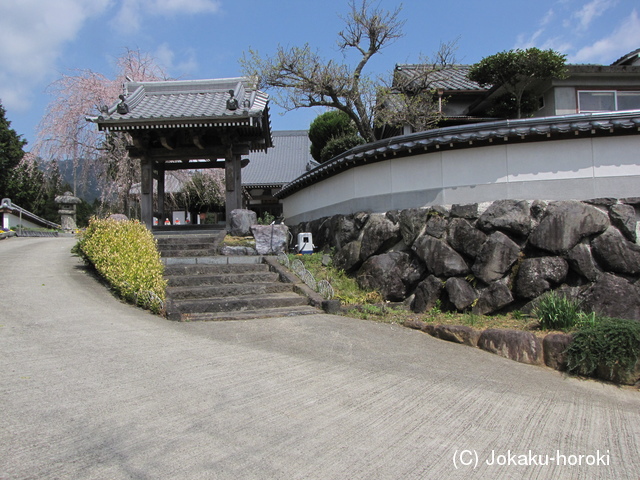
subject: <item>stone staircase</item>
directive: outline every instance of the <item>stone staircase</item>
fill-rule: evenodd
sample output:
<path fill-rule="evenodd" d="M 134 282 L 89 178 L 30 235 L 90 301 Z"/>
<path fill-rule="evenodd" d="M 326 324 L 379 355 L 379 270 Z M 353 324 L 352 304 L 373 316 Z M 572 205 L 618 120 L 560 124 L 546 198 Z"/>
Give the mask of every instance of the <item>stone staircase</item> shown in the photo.
<path fill-rule="evenodd" d="M 167 281 L 167 315 L 169 319 L 180 321 L 244 320 L 249 319 L 314 314 L 320 311 L 310 305 L 309 298 L 297 292 L 294 284 L 282 282 L 278 273 L 272 271 L 262 256 L 226 256 L 218 254 L 225 232 L 213 233 L 157 235 L 158 244 L 165 267 L 165 277 Z"/>

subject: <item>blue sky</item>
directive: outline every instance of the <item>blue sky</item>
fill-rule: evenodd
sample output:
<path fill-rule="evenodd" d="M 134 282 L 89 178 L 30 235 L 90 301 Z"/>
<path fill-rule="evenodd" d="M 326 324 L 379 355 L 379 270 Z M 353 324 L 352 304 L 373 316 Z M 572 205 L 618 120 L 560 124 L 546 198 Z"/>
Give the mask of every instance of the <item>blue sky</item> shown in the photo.
<path fill-rule="evenodd" d="M 263 54 L 272 54 L 278 45 L 300 46 L 307 42 L 325 58 L 341 58 L 336 46 L 337 34 L 344 24 L 342 19 L 348 11 L 346 0 L 0 0 L 0 99 L 15 130 L 33 146 L 37 126 L 50 100 L 45 90 L 49 84 L 72 69 L 89 69 L 114 78 L 113 61 L 128 48 L 152 54 L 172 78 L 193 79 L 232 77 L 241 75 L 238 59 L 251 47 Z M 504 50 L 529 47 L 552 48 L 567 55 L 569 63 L 590 63 L 609 64 L 621 56 L 640 47 L 640 4 L 635 0 L 453 0 L 447 1 L 407 0 L 402 7 L 401 18 L 405 20 L 404 35 L 370 63 L 369 72 L 375 75 L 389 73 L 396 63 L 411 63 L 436 51 L 440 43 L 457 39 L 457 63 L 474 63 L 486 56 Z M 322 111 L 309 109 L 283 114 L 272 106 L 272 125 L 275 130 L 306 129 L 313 118 Z M 379 0 L 379 6 L 392 10 L 402 3 L 395 0 Z"/>

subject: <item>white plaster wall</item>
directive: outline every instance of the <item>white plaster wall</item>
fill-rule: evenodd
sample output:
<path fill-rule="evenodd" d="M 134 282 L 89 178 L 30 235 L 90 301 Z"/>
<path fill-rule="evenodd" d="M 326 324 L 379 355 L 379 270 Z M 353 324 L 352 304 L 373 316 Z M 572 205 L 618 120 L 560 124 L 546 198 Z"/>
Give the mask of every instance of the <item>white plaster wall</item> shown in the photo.
<path fill-rule="evenodd" d="M 396 209 L 426 206 L 441 203 L 449 204 L 483 202 L 507 198 L 560 200 L 565 199 L 587 199 L 599 197 L 640 197 L 640 135 L 588 138 L 536 142 L 520 144 L 499 144 L 499 140 L 492 146 L 420 154 L 415 156 L 395 158 L 352 168 L 297 192 L 283 200 L 284 214 L 290 224 L 336 214 L 346 214 L 360 211 L 381 212 Z"/>
<path fill-rule="evenodd" d="M 8 229 L 16 227 L 19 225 L 21 225 L 26 228 L 42 228 L 42 225 L 35 224 L 24 217 L 21 219 L 19 215 L 15 215 L 11 213 L 3 213 L 3 227 Z"/>

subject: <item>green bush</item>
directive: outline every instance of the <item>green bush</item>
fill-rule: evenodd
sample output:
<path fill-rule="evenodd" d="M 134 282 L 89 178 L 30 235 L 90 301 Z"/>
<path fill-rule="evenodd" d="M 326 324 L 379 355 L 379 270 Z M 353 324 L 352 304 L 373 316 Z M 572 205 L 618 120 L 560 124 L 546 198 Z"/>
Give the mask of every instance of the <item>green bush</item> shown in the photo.
<path fill-rule="evenodd" d="M 311 142 L 310 152 L 312 156 L 316 161 L 323 162 L 365 141 L 358 136 L 358 130 L 352 119 L 344 112 L 337 110 L 332 110 L 317 116 L 311 124 L 309 128 L 308 135 Z M 326 152 L 322 152 L 331 141 L 333 144 Z M 347 136 L 347 140 L 342 138 Z"/>
<path fill-rule="evenodd" d="M 575 300 L 559 294 L 554 291 L 550 291 L 541 297 L 538 303 L 533 310 L 533 315 L 538 318 L 541 328 L 545 330 L 567 330 L 572 328 L 579 322 L 583 315 L 581 311 L 579 302 Z"/>
<path fill-rule="evenodd" d="M 270 212 L 264 211 L 261 216 L 257 219 L 258 224 L 261 225 L 269 225 L 273 222 L 275 221 L 276 217 L 271 214 Z"/>
<path fill-rule="evenodd" d="M 356 134 L 352 134 L 331 138 L 325 145 L 321 152 L 321 161 L 325 162 L 349 150 L 354 147 L 364 144 L 365 142 L 361 137 Z"/>
<path fill-rule="evenodd" d="M 596 318 L 595 322 L 585 322 L 574 335 L 573 340 L 567 350 L 568 368 L 569 372 L 585 375 L 593 375 L 600 366 L 604 366 L 613 371 L 617 369 L 626 373 L 631 372 L 640 357 L 640 322 L 634 320 L 602 318 Z"/>
<path fill-rule="evenodd" d="M 156 313 L 160 313 L 164 304 L 166 282 L 163 277 L 163 267 L 154 237 L 146 227 L 137 221 L 121 221 L 93 218 L 72 251 L 94 267 L 99 274 L 105 279 L 120 296 L 138 305 L 151 310 Z"/>

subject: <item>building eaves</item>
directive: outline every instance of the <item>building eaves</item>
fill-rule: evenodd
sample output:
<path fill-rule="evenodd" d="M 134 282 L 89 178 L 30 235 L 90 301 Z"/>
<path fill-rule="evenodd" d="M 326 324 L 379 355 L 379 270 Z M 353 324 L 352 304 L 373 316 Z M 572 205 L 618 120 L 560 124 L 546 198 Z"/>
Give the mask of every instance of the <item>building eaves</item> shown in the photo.
<path fill-rule="evenodd" d="M 579 65 L 569 64 L 571 65 L 567 65 L 568 72 L 570 76 L 582 74 L 609 74 L 632 75 L 640 75 L 640 66 L 638 65 L 594 65 L 587 64 Z"/>
<path fill-rule="evenodd" d="M 419 154 L 457 148 L 468 148 L 481 145 L 490 145 L 494 142 L 524 142 L 552 140 L 569 135 L 623 134 L 640 132 L 640 109 L 635 111 L 598 113 L 498 121 L 479 124 L 445 127 L 382 140 L 354 148 L 302 175 L 282 188 L 277 194 L 277 198 L 285 198 L 309 185 L 359 165 Z"/>
<path fill-rule="evenodd" d="M 101 129 L 110 130 L 124 130 L 132 128 L 163 128 L 169 126 L 179 125 L 207 126 L 223 124 L 244 125 L 252 126 L 254 118 L 263 116 L 268 110 L 268 94 L 251 88 L 246 79 L 240 78 L 207 80 L 146 82 L 130 82 L 125 85 L 126 95 L 121 96 L 120 100 L 110 108 L 103 108 L 100 116 L 87 118 L 98 124 Z"/>

